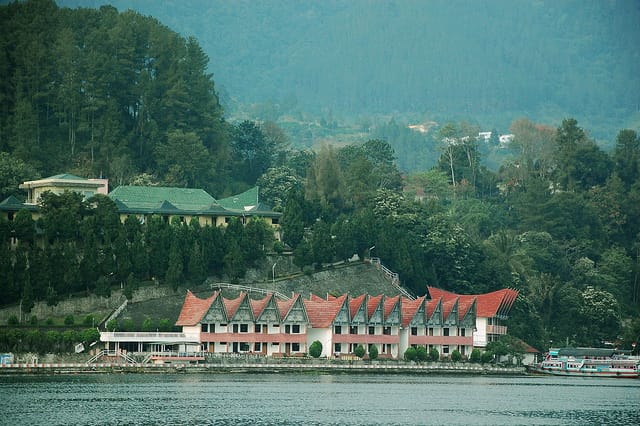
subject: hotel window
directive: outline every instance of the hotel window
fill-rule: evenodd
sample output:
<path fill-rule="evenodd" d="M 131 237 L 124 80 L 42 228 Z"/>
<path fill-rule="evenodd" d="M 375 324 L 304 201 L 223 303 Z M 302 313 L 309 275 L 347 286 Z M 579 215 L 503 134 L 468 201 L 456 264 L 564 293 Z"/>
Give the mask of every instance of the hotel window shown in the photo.
<path fill-rule="evenodd" d="M 291 346 L 291 350 L 296 352 L 300 351 L 300 344 L 298 343 L 292 343 Z"/>
<path fill-rule="evenodd" d="M 335 327 L 334 325 L 334 334 L 341 334 L 341 327 L 340 325 L 336 325 Z"/>
<path fill-rule="evenodd" d="M 233 332 L 234 333 L 238 333 L 239 328 L 238 324 L 233 324 L 232 328 Z"/>
<path fill-rule="evenodd" d="M 285 332 L 286 334 L 290 334 L 291 332 L 291 327 L 288 323 L 286 326 L 285 324 Z"/>
<path fill-rule="evenodd" d="M 465 328 L 460 328 L 459 331 L 459 335 L 461 336 L 465 336 L 466 332 L 465 333 Z"/>
<path fill-rule="evenodd" d="M 279 346 L 279 342 L 272 342 L 272 346 Z"/>
<path fill-rule="evenodd" d="M 272 218 L 271 222 L 275 225 L 275 224 L 279 224 L 279 218 Z"/>
<path fill-rule="evenodd" d="M 428 330 L 428 335 L 430 336 L 434 336 L 434 329 L 433 327 L 429 327 Z"/>
<path fill-rule="evenodd" d="M 449 352 L 449 347 L 448 345 L 444 345 L 442 348 L 443 354 L 448 354 Z"/>
<path fill-rule="evenodd" d="M 358 334 L 358 326 L 351 326 L 349 332 L 351 334 Z"/>
<path fill-rule="evenodd" d="M 261 324 L 255 324 L 255 331 L 256 333 L 260 333 L 261 331 Z"/>
<path fill-rule="evenodd" d="M 383 334 L 386 335 L 391 335 L 391 327 L 384 327 L 383 330 Z"/>
<path fill-rule="evenodd" d="M 369 326 L 368 329 L 368 334 L 370 335 L 374 335 L 375 333 L 375 326 Z"/>
<path fill-rule="evenodd" d="M 240 324 L 240 332 L 243 333 L 247 333 L 248 331 L 248 324 Z"/>
<path fill-rule="evenodd" d="M 449 328 L 443 328 L 443 336 L 449 336 Z"/>
<path fill-rule="evenodd" d="M 207 333 L 208 331 L 209 333 L 209 324 L 203 323 L 201 325 L 201 332 Z"/>
<path fill-rule="evenodd" d="M 418 330 L 417 327 L 411 327 L 411 335 L 416 336 L 418 334 Z"/>
<path fill-rule="evenodd" d="M 249 343 L 245 342 L 240 342 L 240 343 L 239 347 L 240 351 L 249 351 L 250 349 Z"/>
<path fill-rule="evenodd" d="M 256 342 L 254 345 L 254 351 L 256 352 L 260 352 L 261 350 L 261 344 L 260 342 Z"/>
<path fill-rule="evenodd" d="M 300 332 L 300 325 L 298 324 L 293 324 L 292 327 L 292 333 L 295 334 L 299 334 Z"/>
<path fill-rule="evenodd" d="M 341 343 L 335 343 L 334 346 L 334 353 L 340 353 L 341 351 Z"/>

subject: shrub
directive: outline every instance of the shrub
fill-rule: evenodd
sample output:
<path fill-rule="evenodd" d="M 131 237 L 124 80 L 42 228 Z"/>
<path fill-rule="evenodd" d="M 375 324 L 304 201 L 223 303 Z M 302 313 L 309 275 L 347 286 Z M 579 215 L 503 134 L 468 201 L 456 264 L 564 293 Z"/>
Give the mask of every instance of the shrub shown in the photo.
<path fill-rule="evenodd" d="M 481 362 L 484 363 L 482 364 L 491 362 L 493 359 L 493 353 L 490 351 L 486 351 L 482 353 L 481 358 Z"/>
<path fill-rule="evenodd" d="M 476 348 L 472 350 L 469 360 L 474 363 L 480 363 L 481 361 L 482 352 L 478 349 Z"/>
<path fill-rule="evenodd" d="M 125 319 L 122 325 L 122 327 L 124 331 L 135 331 L 135 325 L 133 320 L 129 318 L 127 319 Z"/>
<path fill-rule="evenodd" d="M 50 326 L 53 325 L 54 322 L 53 319 L 49 318 L 45 321 L 45 324 Z"/>
<path fill-rule="evenodd" d="M 404 360 L 407 361 L 415 361 L 416 359 L 417 353 L 416 355 L 416 350 L 414 347 L 410 347 L 406 349 L 404 355 Z"/>
<path fill-rule="evenodd" d="M 154 325 L 153 321 L 150 317 L 146 317 L 144 321 L 143 320 L 142 330 L 148 332 L 153 331 L 154 327 Z"/>
<path fill-rule="evenodd" d="M 73 315 L 67 315 L 64 320 L 64 325 L 71 326 L 75 324 L 75 320 Z"/>
<path fill-rule="evenodd" d="M 170 320 L 165 318 L 166 319 L 161 319 L 159 322 L 159 327 L 158 327 L 160 331 L 168 332 L 172 331 L 172 324 Z"/>
<path fill-rule="evenodd" d="M 457 349 L 453 351 L 451 355 L 451 361 L 453 362 L 457 362 L 461 361 L 462 357 L 462 356 L 459 350 L 457 350 Z"/>
<path fill-rule="evenodd" d="M 375 344 L 371 344 L 369 348 L 369 359 L 374 360 L 378 358 L 378 349 L 376 345 Z"/>
<path fill-rule="evenodd" d="M 317 340 L 310 345 L 309 350 L 309 355 L 313 357 L 314 358 L 318 358 L 321 356 L 323 347 L 321 342 Z"/>
<path fill-rule="evenodd" d="M 364 358 L 363 357 L 365 354 L 365 348 L 361 345 L 359 345 L 355 348 L 354 353 L 354 354 L 360 358 Z"/>
<path fill-rule="evenodd" d="M 32 315 L 30 318 L 30 324 L 32 325 L 36 325 L 38 324 L 38 320 L 36 315 Z"/>
<path fill-rule="evenodd" d="M 11 315 L 8 319 L 7 323 L 8 323 L 9 327 L 10 326 L 18 325 L 19 323 L 18 319 L 15 315 Z"/>
<path fill-rule="evenodd" d="M 416 361 L 423 362 L 428 360 L 428 354 L 426 348 L 423 346 L 418 346 L 416 349 Z"/>
<path fill-rule="evenodd" d="M 432 361 L 439 361 L 440 357 L 439 351 L 434 347 L 429 351 L 429 359 Z"/>
<path fill-rule="evenodd" d="M 111 319 L 111 320 L 107 322 L 106 326 L 107 330 L 112 332 L 116 330 L 118 328 L 118 324 L 116 319 Z"/>
<path fill-rule="evenodd" d="M 90 314 L 89 314 L 85 316 L 83 320 L 83 325 L 86 326 L 91 327 L 94 325 L 95 321 L 94 316 Z"/>
<path fill-rule="evenodd" d="M 273 247 L 274 251 L 279 254 L 281 254 L 284 250 L 284 244 L 280 241 L 275 241 Z"/>

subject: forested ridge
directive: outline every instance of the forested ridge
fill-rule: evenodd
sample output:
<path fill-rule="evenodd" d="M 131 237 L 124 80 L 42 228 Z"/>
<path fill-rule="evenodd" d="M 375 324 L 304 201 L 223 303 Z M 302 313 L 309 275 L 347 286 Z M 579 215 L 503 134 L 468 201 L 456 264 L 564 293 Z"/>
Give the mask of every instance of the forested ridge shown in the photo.
<path fill-rule="evenodd" d="M 417 294 L 424 294 L 427 284 L 462 293 L 480 293 L 511 286 L 521 291 L 510 317 L 509 332 L 542 349 L 553 341 L 596 346 L 616 340 L 628 348 L 640 335 L 640 140 L 635 130 L 623 129 L 612 135 L 613 149 L 606 153 L 574 118 L 558 117 L 559 127 L 522 118 L 511 122 L 510 159 L 489 169 L 485 161 L 498 142 L 477 140 L 479 125 L 458 120 L 436 125 L 430 130 L 434 167 L 409 174 L 401 174 L 393 147 L 393 134 L 401 135 L 403 126 L 389 122 L 386 140 L 370 138 L 338 146 L 324 145 L 316 150 L 298 150 L 276 123 L 268 121 L 228 122 L 220 105 L 206 56 L 196 39 L 182 37 L 152 18 L 106 6 L 96 10 L 58 8 L 52 1 L 41 0 L 0 6 L 1 81 L 0 152 L 0 201 L 11 195 L 25 199 L 17 183 L 66 171 L 85 177 L 107 176 L 112 188 L 122 183 L 204 188 L 217 198 L 258 184 L 263 201 L 282 211 L 283 242 L 293 250 L 296 264 L 305 272 L 356 254 L 376 256 L 400 275 L 403 284 Z M 18 212 L 12 221 L 0 220 L 0 304 L 21 303 L 26 310 L 36 299 L 55 304 L 59 298 L 82 291 L 108 295 L 112 286 L 124 286 L 129 293 L 142 283 L 153 281 L 176 288 L 216 275 L 237 279 L 267 251 L 283 249 L 262 222 L 232 223 L 225 230 L 152 218 L 144 225 L 132 219 L 120 224 L 113 201 L 100 195 L 89 201 L 70 193 L 44 197 L 40 219 L 34 223 L 27 211 Z"/>
<path fill-rule="evenodd" d="M 326 117 L 331 113 L 341 121 L 375 115 L 403 117 L 405 121 L 423 119 L 445 121 L 453 117 L 473 118 L 487 130 L 494 127 L 504 133 L 512 120 L 522 116 L 558 126 L 562 117 L 571 116 L 581 121 L 598 140 L 612 143 L 616 129 L 638 126 L 640 90 L 640 29 L 640 5 L 635 1 L 528 1 L 490 0 L 480 2 L 465 0 L 436 0 L 374 1 L 364 0 L 306 1 L 288 0 L 268 1 L 182 0 L 176 1 L 114 0 L 110 3 L 122 10 L 131 9 L 155 17 L 182 34 L 196 36 L 211 59 L 210 71 L 216 74 L 224 104 L 236 114 L 253 104 L 252 113 L 265 120 L 305 112 Z M 81 6 L 105 4 L 105 0 L 60 0 L 60 5 Z"/>

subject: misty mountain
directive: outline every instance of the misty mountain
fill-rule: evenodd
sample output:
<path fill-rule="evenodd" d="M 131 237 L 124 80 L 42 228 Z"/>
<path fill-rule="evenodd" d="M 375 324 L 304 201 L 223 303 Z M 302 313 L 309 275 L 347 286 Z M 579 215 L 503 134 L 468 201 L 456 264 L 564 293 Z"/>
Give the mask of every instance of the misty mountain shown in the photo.
<path fill-rule="evenodd" d="M 145 15 L 151 15 L 174 30 L 197 38 L 210 59 L 210 68 L 227 110 L 232 109 L 235 101 L 242 104 L 270 102 L 277 105 L 281 113 L 299 110 L 349 117 L 377 114 L 442 119 L 469 117 L 484 125 L 507 129 L 512 119 L 523 116 L 555 126 L 565 116 L 576 117 L 594 136 L 612 140 L 616 131 L 624 127 L 638 128 L 640 101 L 640 3 L 636 1 L 438 1 L 299 1 L 295 0 L 265 1 L 181 0 L 160 2 L 152 0 L 113 0 L 109 2 L 120 10 L 131 8 Z M 107 2 L 98 0 L 58 0 L 59 7 L 98 6 Z"/>

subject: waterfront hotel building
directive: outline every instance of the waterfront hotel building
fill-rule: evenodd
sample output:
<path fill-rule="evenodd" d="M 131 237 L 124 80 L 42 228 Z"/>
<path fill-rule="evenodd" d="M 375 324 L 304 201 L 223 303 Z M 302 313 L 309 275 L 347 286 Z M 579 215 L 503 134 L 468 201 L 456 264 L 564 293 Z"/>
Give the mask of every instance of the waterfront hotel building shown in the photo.
<path fill-rule="evenodd" d="M 287 300 L 271 294 L 253 300 L 246 291 L 232 299 L 225 298 L 218 290 L 207 298 L 200 298 L 188 290 L 176 325 L 183 329 L 178 333 L 150 333 L 147 340 L 143 333 L 101 332 L 101 339 L 106 349 L 118 351 L 124 349 L 130 352 L 156 352 L 158 360 L 162 362 L 161 352 L 228 354 L 250 354 L 276 357 L 305 355 L 314 341 L 322 343 L 322 357 L 352 358 L 356 347 L 361 344 L 367 352 L 375 345 L 381 358 L 400 359 L 408 347 L 422 346 L 437 349 L 442 358 L 448 358 L 456 349 L 467 358 L 474 347 L 483 347 L 488 342 L 507 332 L 506 327 L 501 324 L 518 294 L 516 290 L 506 289 L 480 295 L 460 295 L 429 287 L 429 294 L 413 300 L 402 296 L 372 296 L 365 294 L 355 297 L 347 295 L 320 297 L 312 294 L 309 298 L 303 298 L 298 294 Z"/>

